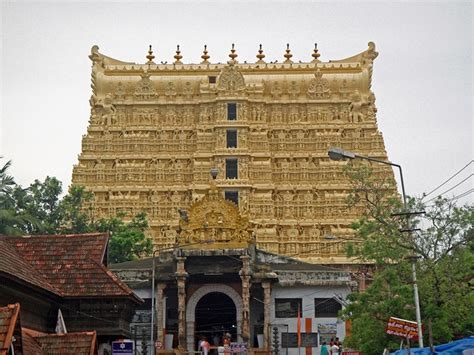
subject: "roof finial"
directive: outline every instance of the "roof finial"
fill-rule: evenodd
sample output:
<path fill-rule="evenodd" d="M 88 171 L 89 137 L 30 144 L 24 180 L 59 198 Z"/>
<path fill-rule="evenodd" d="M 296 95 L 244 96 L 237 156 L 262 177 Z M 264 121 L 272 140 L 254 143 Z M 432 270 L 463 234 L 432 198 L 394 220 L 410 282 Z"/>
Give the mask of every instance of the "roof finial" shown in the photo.
<path fill-rule="evenodd" d="M 204 45 L 204 48 L 203 55 L 200 57 L 204 60 L 200 63 L 203 64 L 207 64 L 209 63 L 208 59 L 210 58 L 209 54 L 208 56 L 207 45 Z"/>
<path fill-rule="evenodd" d="M 234 43 L 232 43 L 232 47 L 231 52 L 229 55 L 230 59 L 231 57 L 231 62 L 235 63 L 236 62 L 235 58 L 238 56 L 235 52 L 237 51 L 234 48 Z"/>
<path fill-rule="evenodd" d="M 153 45 L 149 45 L 148 55 L 146 57 L 148 60 L 149 61 L 145 64 L 156 64 L 153 61 L 153 59 L 156 57 L 153 55 L 152 46 Z"/>
<path fill-rule="evenodd" d="M 294 63 L 291 61 L 291 57 L 293 56 L 290 52 L 292 51 L 289 49 L 289 45 L 287 42 L 287 48 L 285 52 L 284 57 L 287 59 L 283 62 L 286 64 Z"/>
<path fill-rule="evenodd" d="M 263 54 L 262 44 L 260 44 L 259 47 L 258 54 L 256 56 L 258 59 L 257 63 L 265 63 L 263 59 L 264 57 L 265 59 L 265 54 Z"/>
<path fill-rule="evenodd" d="M 313 63 L 320 62 L 320 60 L 318 59 L 320 56 L 319 52 L 318 54 L 317 43 L 315 43 L 315 46 L 313 51 L 312 56 L 314 59 L 312 61 Z"/>
<path fill-rule="evenodd" d="M 180 55 L 181 52 L 179 48 L 181 47 L 178 44 L 177 46 L 176 55 L 174 56 L 175 60 L 174 64 L 184 64 L 181 61 L 181 60 L 183 57 L 184 56 Z"/>

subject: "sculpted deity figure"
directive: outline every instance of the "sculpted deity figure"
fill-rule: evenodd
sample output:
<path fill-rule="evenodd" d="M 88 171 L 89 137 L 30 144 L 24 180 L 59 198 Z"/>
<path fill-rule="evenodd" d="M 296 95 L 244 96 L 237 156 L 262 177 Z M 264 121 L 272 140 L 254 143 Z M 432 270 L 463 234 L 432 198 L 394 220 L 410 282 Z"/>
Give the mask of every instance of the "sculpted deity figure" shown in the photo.
<path fill-rule="evenodd" d="M 183 93 L 186 98 L 191 98 L 193 94 L 193 88 L 191 83 L 190 82 L 186 82 L 184 86 Z"/>
<path fill-rule="evenodd" d="M 216 144 L 218 148 L 223 148 L 225 147 L 224 136 L 223 132 L 219 131 L 217 133 L 216 131 L 217 140 L 217 144 Z"/>
<path fill-rule="evenodd" d="M 364 104 L 361 99 L 361 95 L 360 95 L 358 90 L 356 90 L 352 98 L 353 100 L 350 106 L 352 123 L 353 122 L 363 122 L 364 118 L 362 111 Z"/>
<path fill-rule="evenodd" d="M 244 103 L 240 105 L 239 106 L 239 119 L 244 120 L 247 118 L 247 105 L 248 104 Z"/>
<path fill-rule="evenodd" d="M 245 161 L 239 161 L 239 166 L 240 164 L 239 171 L 239 177 L 243 179 L 249 178 L 248 177 L 248 163 Z"/>
<path fill-rule="evenodd" d="M 329 83 L 328 80 L 322 77 L 323 75 L 320 70 L 319 68 L 315 74 L 315 78 L 311 81 L 307 91 L 307 95 L 309 98 L 318 99 L 329 98 L 331 95 L 331 91 L 329 87 Z"/>
<path fill-rule="evenodd" d="M 375 120 L 377 109 L 375 105 L 375 96 L 373 92 L 371 90 L 368 97 L 367 117 L 368 120 Z"/>
<path fill-rule="evenodd" d="M 292 99 L 294 99 L 299 95 L 300 91 L 298 83 L 295 81 L 291 81 L 291 82 L 288 88 L 288 93 Z"/>
<path fill-rule="evenodd" d="M 174 98 L 177 94 L 177 92 L 175 86 L 173 82 L 168 82 L 165 89 L 165 95 L 169 98 Z"/>
<path fill-rule="evenodd" d="M 123 85 L 122 82 L 119 82 L 117 85 L 115 92 L 115 97 L 120 100 L 122 100 L 126 97 L 125 96 L 126 93 Z"/>
<path fill-rule="evenodd" d="M 275 98 L 277 98 L 281 96 L 282 92 L 282 90 L 278 81 L 275 81 L 272 86 L 271 91 L 272 96 Z"/>
<path fill-rule="evenodd" d="M 229 63 L 229 65 L 223 68 L 217 80 L 217 88 L 219 92 L 229 94 L 243 92 L 245 89 L 245 81 L 243 76 L 233 63 Z"/>
<path fill-rule="evenodd" d="M 109 92 L 103 99 L 99 99 L 96 95 L 92 95 L 89 101 L 91 106 L 91 122 L 98 123 L 105 125 L 110 125 L 115 122 L 115 118 L 116 110 L 115 106 L 113 103 L 112 96 Z"/>

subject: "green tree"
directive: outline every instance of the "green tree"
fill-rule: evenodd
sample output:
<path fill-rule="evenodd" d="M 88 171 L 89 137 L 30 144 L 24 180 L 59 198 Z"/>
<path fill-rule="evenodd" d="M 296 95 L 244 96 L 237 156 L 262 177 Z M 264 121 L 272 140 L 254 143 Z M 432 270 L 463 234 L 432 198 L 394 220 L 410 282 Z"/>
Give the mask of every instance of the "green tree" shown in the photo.
<path fill-rule="evenodd" d="M 128 223 L 124 221 L 125 215 L 102 219 L 95 221 L 93 212 L 94 196 L 82 186 L 72 185 L 66 195 L 61 200 L 62 186 L 61 182 L 54 177 L 47 177 L 43 182 L 36 180 L 27 188 L 23 188 L 15 183 L 14 178 L 7 172 L 11 165 L 11 161 L 7 161 L 0 169 L 0 234 L 11 235 L 34 234 L 55 234 L 101 232 L 110 232 L 109 249 L 109 257 L 111 262 L 121 262 L 131 260 L 152 254 L 152 241 L 144 235 L 148 225 L 145 213 L 139 213 Z"/>
<path fill-rule="evenodd" d="M 417 262 L 417 272 L 422 319 L 425 325 L 425 336 L 431 335 L 434 343 L 449 341 L 455 337 L 472 334 L 474 319 L 470 311 L 474 308 L 474 296 L 472 290 L 472 275 L 474 275 L 474 263 L 472 244 L 474 215 L 472 206 L 457 207 L 452 201 L 440 198 L 432 205 L 428 206 L 415 199 L 409 199 L 409 211 L 427 211 L 408 222 L 406 216 L 399 213 L 403 210 L 401 200 L 394 190 L 392 183 L 374 175 L 368 166 L 350 166 L 347 172 L 352 180 L 354 189 L 350 199 L 350 204 L 357 204 L 365 209 L 363 217 L 353 224 L 360 241 L 348 246 L 348 255 L 357 258 L 364 263 L 373 263 L 374 271 L 373 281 L 365 293 L 355 293 L 350 296 L 351 304 L 344 310 L 344 316 L 353 320 L 353 333 L 347 340 L 347 345 L 363 350 L 367 354 L 381 353 L 385 345 L 394 346 L 398 339 L 383 334 L 389 316 L 415 320 L 410 257 L 415 255 L 419 258 Z M 415 227 L 420 230 L 413 233 L 406 231 Z"/>
<path fill-rule="evenodd" d="M 25 189 L 17 185 L 13 191 L 13 197 L 17 213 L 27 215 L 34 218 L 35 223 L 28 223 L 23 226 L 22 231 L 29 234 L 39 234 L 43 233 L 48 234 L 56 233 L 61 225 L 62 219 L 62 209 L 60 205 L 60 196 L 62 192 L 62 185 L 60 181 L 53 177 L 48 176 L 43 183 L 38 180 Z"/>
<path fill-rule="evenodd" d="M 110 263 L 118 263 L 131 260 L 150 255 L 152 251 L 152 244 L 151 239 L 147 238 L 144 231 L 149 227 L 145 213 L 139 213 L 128 223 L 125 223 L 122 216 L 99 220 L 96 225 L 98 230 L 103 232 L 107 231 L 110 233 L 109 252 L 108 258 Z"/>
<path fill-rule="evenodd" d="M 96 227 L 93 220 L 93 212 L 92 214 L 94 195 L 90 192 L 85 190 L 84 186 L 71 185 L 67 195 L 60 201 L 61 215 L 61 222 L 57 232 L 62 233 L 86 233 L 96 231 Z"/>
<path fill-rule="evenodd" d="M 13 177 L 7 172 L 11 165 L 11 161 L 7 161 L 0 169 L 0 234 L 9 235 L 19 235 L 28 233 L 30 227 L 41 228 L 41 224 L 39 220 L 26 211 L 19 209 L 17 205 L 16 194 L 21 192 L 22 189 L 16 184 Z"/>

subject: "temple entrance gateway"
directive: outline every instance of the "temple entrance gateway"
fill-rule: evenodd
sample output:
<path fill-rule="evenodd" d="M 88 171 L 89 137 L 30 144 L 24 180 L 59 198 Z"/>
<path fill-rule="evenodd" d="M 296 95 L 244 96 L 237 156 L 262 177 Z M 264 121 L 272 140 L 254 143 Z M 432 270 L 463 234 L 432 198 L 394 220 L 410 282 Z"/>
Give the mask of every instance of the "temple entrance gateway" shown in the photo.
<path fill-rule="evenodd" d="M 213 302 L 216 300 L 212 295 L 217 294 L 220 301 L 214 303 L 220 303 L 230 309 L 227 305 L 233 305 L 235 309 L 235 323 L 231 324 L 236 326 L 233 335 L 233 340 L 242 341 L 242 299 L 238 292 L 233 288 L 224 284 L 208 284 L 201 287 L 196 291 L 192 295 L 188 301 L 186 307 L 186 320 L 187 348 L 188 352 L 194 351 L 194 349 L 197 345 L 197 328 L 199 325 L 200 318 L 198 318 L 202 312 L 197 310 L 200 309 L 205 308 L 207 295 L 211 295 L 208 299 Z M 212 339 L 208 339 L 212 345 Z M 217 311 L 216 313 L 217 317 L 219 315 Z M 205 323 L 204 319 L 201 323 Z"/>
<path fill-rule="evenodd" d="M 223 293 L 219 292 L 211 292 L 202 297 L 197 304 L 195 314 L 195 344 L 198 344 L 199 339 L 204 336 L 211 345 L 218 346 L 222 345 L 223 337 L 224 334 L 229 333 L 235 341 L 237 337 L 237 326 L 236 307 L 232 299 Z"/>

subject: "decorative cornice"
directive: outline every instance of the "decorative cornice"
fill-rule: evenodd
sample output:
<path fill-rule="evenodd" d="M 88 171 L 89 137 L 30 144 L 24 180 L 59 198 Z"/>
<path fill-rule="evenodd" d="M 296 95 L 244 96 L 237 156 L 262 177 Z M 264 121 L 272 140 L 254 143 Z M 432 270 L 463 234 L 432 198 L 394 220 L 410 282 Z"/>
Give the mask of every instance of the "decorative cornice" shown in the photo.
<path fill-rule="evenodd" d="M 314 70 L 316 66 L 324 72 L 340 72 L 342 71 L 353 72 L 361 71 L 362 67 L 370 66 L 373 61 L 378 55 L 373 42 L 369 42 L 368 49 L 354 56 L 339 60 L 331 60 L 327 62 L 322 62 L 318 59 L 320 55 L 316 46 L 312 54 L 313 60 L 309 62 L 302 62 L 296 63 L 291 60 L 293 56 L 288 45 L 284 55 L 286 59 L 283 63 L 264 63 L 265 56 L 260 46 L 257 63 L 249 63 L 239 64 L 239 69 L 242 73 L 257 72 L 263 73 L 276 71 L 282 74 L 290 73 L 294 73 Z M 209 62 L 210 56 L 208 55 L 207 46 L 204 46 L 201 64 L 181 63 L 182 56 L 178 46 L 175 57 L 176 61 L 170 64 L 157 64 L 153 62 L 154 57 L 151 47 L 147 56 L 148 62 L 144 64 L 140 64 L 121 61 L 104 55 L 99 52 L 99 47 L 94 45 L 89 56 L 93 63 L 97 63 L 104 68 L 106 75 L 139 75 L 146 67 L 150 74 L 154 74 L 163 75 L 169 72 L 190 73 L 202 73 L 212 71 L 219 71 L 226 66 L 226 63 L 220 63 L 212 64 Z M 232 59 L 228 62 L 237 63 L 237 54 L 233 43 L 229 56 Z"/>

